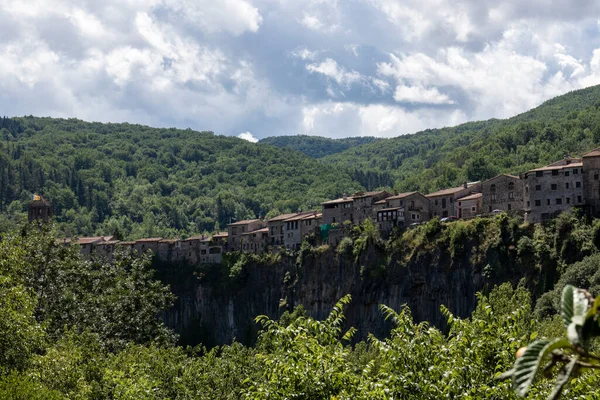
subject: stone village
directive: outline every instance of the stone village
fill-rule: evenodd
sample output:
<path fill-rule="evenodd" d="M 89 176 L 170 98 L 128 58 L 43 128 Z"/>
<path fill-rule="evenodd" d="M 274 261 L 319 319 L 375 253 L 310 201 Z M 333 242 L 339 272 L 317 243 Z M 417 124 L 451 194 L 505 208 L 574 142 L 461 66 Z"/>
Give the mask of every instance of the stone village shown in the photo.
<path fill-rule="evenodd" d="M 359 224 L 370 218 L 385 238 L 396 227 L 407 227 L 425 222 L 437 217 L 443 220 L 463 219 L 503 212 L 521 216 L 528 222 L 542 222 L 574 208 L 580 208 L 589 215 L 600 215 L 600 147 L 578 158 L 566 157 L 547 166 L 530 170 L 518 176 L 502 174 L 482 182 L 473 182 L 427 194 L 417 192 L 391 193 L 385 191 L 356 193 L 322 203 L 322 209 L 285 214 L 265 220 L 257 219 L 234 222 L 228 225 L 228 231 L 217 233 L 209 237 L 197 236 L 181 239 L 146 238 L 133 241 L 118 241 L 109 236 L 75 238 L 85 256 L 103 257 L 110 260 L 115 251 L 120 248 L 139 254 L 150 251 L 162 261 L 186 261 L 192 264 L 201 263 L 220 263 L 224 252 L 259 253 L 269 251 L 298 250 L 306 236 L 314 234 L 327 244 L 337 245 L 345 235 L 345 226 Z M 51 205 L 38 195 L 30 205 L 28 219 L 47 221 L 51 215 Z M 70 244 L 72 239 L 61 239 L 61 243 Z"/>

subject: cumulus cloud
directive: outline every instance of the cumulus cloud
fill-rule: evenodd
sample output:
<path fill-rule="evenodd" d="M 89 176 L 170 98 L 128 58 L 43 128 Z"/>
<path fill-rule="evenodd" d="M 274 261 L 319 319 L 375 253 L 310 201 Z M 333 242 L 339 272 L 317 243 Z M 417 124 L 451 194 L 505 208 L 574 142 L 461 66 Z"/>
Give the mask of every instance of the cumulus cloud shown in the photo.
<path fill-rule="evenodd" d="M 260 140 L 257 138 L 249 132 L 243 132 L 245 133 L 241 133 L 237 136 L 241 139 L 248 141 L 252 143 L 256 143 Z"/>
<path fill-rule="evenodd" d="M 221 133 L 258 132 L 262 135 L 305 133 L 339 137 L 361 135 L 394 136 L 427 128 L 447 126 L 473 119 L 502 118 L 521 113 L 558 94 L 600 83 L 600 26 L 596 19 L 600 12 L 600 1 L 584 0 L 574 8 L 571 0 L 544 1 L 436 0 L 434 4 L 420 0 L 357 0 L 351 3 L 337 0 L 196 0 L 106 0 L 102 2 L 90 0 L 0 0 L 0 107 L 6 115 L 43 115 L 210 130 Z"/>

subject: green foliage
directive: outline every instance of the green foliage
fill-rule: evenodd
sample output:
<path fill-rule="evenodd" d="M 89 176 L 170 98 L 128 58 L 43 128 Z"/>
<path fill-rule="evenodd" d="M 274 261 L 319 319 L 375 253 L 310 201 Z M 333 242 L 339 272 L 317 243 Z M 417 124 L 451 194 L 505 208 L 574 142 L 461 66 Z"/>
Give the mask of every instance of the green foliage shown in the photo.
<path fill-rule="evenodd" d="M 293 136 L 282 136 L 265 138 L 260 140 L 261 144 L 271 145 L 282 148 L 286 148 L 299 151 L 312 158 L 321 158 L 333 154 L 339 153 L 353 147 L 369 143 L 375 142 L 382 139 L 371 137 L 355 137 L 339 139 L 332 139 L 318 136 L 298 135 Z"/>

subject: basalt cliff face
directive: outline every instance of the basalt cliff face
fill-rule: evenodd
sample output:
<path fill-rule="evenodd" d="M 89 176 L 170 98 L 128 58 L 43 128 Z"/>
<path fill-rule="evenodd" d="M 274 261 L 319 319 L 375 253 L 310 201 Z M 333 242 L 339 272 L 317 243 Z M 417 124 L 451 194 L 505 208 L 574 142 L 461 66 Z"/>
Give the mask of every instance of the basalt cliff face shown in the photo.
<path fill-rule="evenodd" d="M 278 262 L 269 264 L 251 263 L 245 265 L 240 275 L 232 282 L 225 268 L 214 266 L 201 273 L 170 284 L 178 299 L 174 307 L 164 314 L 165 323 L 179 333 L 183 344 L 204 344 L 208 346 L 230 343 L 235 339 L 244 343 L 251 344 L 259 327 L 253 322 L 256 316 L 263 315 L 278 319 L 283 312 L 301 304 L 311 317 L 325 319 L 337 301 L 346 294 L 352 295 L 352 301 L 346 310 L 346 325 L 357 329 L 356 340 L 363 340 L 371 333 L 378 337 L 386 336 L 391 326 L 379 310 L 379 305 L 384 304 L 398 310 L 407 305 L 416 321 L 426 321 L 442 329 L 447 327 L 439 306 L 444 305 L 457 317 L 468 317 L 476 305 L 476 292 L 490 290 L 494 285 L 507 281 L 515 283 L 525 275 L 531 283 L 535 271 L 525 271 L 512 267 L 511 254 L 506 252 L 503 262 L 506 267 L 501 271 L 490 271 L 481 265 L 474 264 L 468 255 L 451 260 L 444 249 L 422 253 L 407 262 L 401 262 L 393 256 L 387 256 L 380 250 L 370 248 L 359 259 L 342 255 L 331 249 L 316 253 L 308 253 L 298 258 L 284 257 Z"/>

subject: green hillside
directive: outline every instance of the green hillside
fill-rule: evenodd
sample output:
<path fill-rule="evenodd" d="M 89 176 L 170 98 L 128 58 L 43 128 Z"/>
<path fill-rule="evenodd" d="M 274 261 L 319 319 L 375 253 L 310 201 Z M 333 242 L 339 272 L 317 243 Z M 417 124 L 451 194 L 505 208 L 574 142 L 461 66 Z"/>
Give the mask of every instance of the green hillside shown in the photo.
<path fill-rule="evenodd" d="M 261 144 L 271 145 L 282 148 L 286 148 L 299 151 L 307 155 L 312 158 L 320 158 L 347 150 L 353 147 L 378 141 L 382 139 L 371 137 L 358 137 L 339 139 L 334 139 L 316 136 L 300 135 L 294 136 L 280 136 L 270 137 L 260 140 Z"/>
<path fill-rule="evenodd" d="M 331 165 L 344 166 L 364 174 L 384 172 L 388 174 L 394 188 L 400 190 L 420 190 L 426 192 L 459 184 L 463 182 L 485 179 L 504 172 L 517 174 L 539 165 L 549 163 L 561 158 L 566 154 L 579 155 L 600 144 L 600 85 L 566 94 L 548 101 L 532 110 L 509 119 L 472 122 L 449 128 L 427 130 L 416 134 L 381 140 L 349 149 L 341 153 L 328 156 L 323 159 Z"/>
<path fill-rule="evenodd" d="M 39 193 L 52 202 L 60 228 L 65 235 L 115 234 L 128 238 L 185 235 L 225 228 L 230 219 L 254 218 L 279 211 L 292 211 L 318 206 L 320 202 L 347 191 L 361 188 L 344 169 L 326 166 L 296 151 L 251 143 L 237 138 L 190 130 L 158 129 L 138 125 L 89 123 L 77 120 L 25 117 L 0 120 L 0 212 L 0 231 L 5 230 L 21 218 L 33 192 Z"/>

